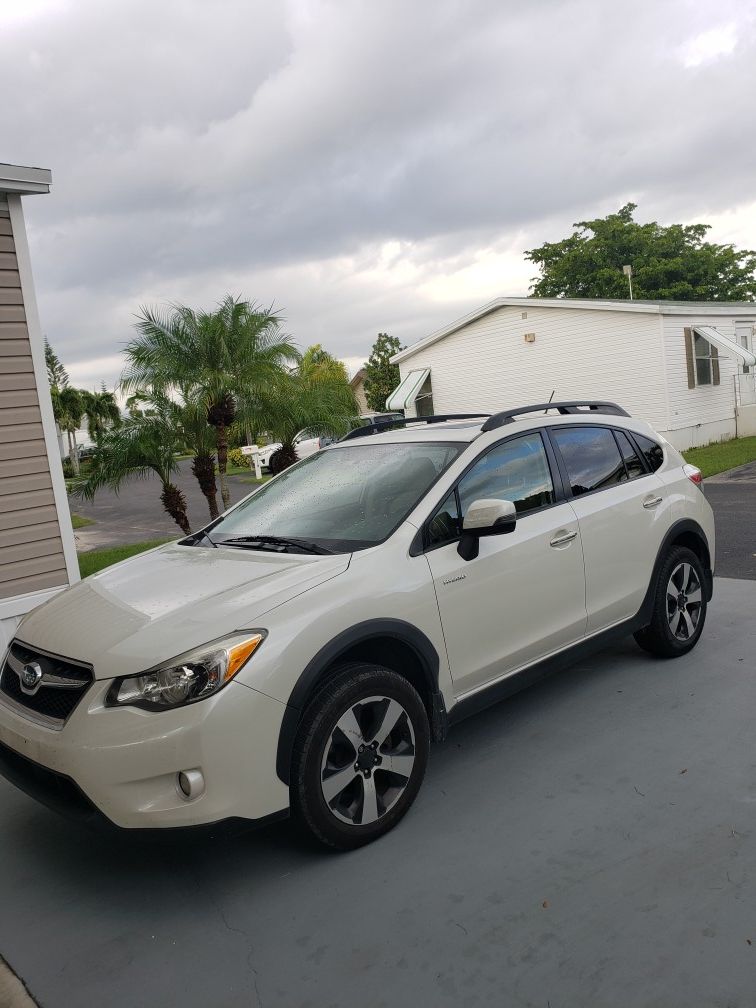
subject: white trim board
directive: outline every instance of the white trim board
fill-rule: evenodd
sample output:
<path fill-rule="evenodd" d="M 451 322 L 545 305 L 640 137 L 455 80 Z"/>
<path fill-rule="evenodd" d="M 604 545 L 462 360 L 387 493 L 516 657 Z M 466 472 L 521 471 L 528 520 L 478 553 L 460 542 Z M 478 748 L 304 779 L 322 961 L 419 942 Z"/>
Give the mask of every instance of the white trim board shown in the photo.
<path fill-rule="evenodd" d="M 0 621 L 24 615 L 62 591 L 68 585 L 60 585 L 52 588 L 10 597 L 0 600 Z"/>
<path fill-rule="evenodd" d="M 35 295 L 32 270 L 20 195 L 8 193 L 8 202 L 28 331 L 47 454 L 69 583 L 74 583 L 80 580 L 79 568 L 58 440 L 47 378 L 44 356 L 44 344 Z"/>

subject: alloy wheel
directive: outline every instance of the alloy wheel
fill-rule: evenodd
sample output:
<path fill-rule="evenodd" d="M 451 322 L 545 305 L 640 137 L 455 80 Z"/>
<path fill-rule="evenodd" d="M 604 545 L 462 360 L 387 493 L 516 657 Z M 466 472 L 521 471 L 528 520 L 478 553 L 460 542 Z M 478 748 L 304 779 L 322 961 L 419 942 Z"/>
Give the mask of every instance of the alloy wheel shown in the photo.
<path fill-rule="evenodd" d="M 674 568 L 669 579 L 666 593 L 667 615 L 670 631 L 677 640 L 688 641 L 694 636 L 702 611 L 702 586 L 691 563 L 682 562 Z"/>
<path fill-rule="evenodd" d="M 368 825 L 383 817 L 397 802 L 408 785 L 415 762 L 415 733 L 407 712 L 397 700 L 384 696 L 370 696 L 350 705 L 337 721 L 329 736 L 321 763 L 321 788 L 323 797 L 331 812 L 340 820 L 351 825 Z"/>

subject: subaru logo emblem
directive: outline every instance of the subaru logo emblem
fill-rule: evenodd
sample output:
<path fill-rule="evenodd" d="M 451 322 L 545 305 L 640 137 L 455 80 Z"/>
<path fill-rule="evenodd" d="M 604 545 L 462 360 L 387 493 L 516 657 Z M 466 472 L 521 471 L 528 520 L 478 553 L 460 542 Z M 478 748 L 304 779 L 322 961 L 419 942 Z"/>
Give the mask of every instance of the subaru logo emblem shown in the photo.
<path fill-rule="evenodd" d="M 43 677 L 43 672 L 41 666 L 35 662 L 24 665 L 21 674 L 21 684 L 24 691 L 31 693 L 36 692 Z"/>

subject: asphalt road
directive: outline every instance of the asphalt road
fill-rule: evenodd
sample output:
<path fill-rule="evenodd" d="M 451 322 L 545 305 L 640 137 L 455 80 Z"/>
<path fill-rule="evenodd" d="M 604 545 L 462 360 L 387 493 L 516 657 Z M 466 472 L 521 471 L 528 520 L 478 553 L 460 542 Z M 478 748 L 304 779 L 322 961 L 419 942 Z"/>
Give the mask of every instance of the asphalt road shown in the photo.
<path fill-rule="evenodd" d="M 726 577 L 756 579 L 756 461 L 705 480 L 705 493 L 714 510 L 716 526 L 716 569 L 718 574 Z"/>
<path fill-rule="evenodd" d="M 151 474 L 143 479 L 134 479 L 124 484 L 118 494 L 108 489 L 100 490 L 92 502 L 70 497 L 71 510 L 76 514 L 94 519 L 95 524 L 76 531 L 77 549 L 81 551 L 160 538 L 180 537 L 182 533 L 173 520 L 166 514 L 160 501 L 161 485 L 157 477 Z M 193 529 L 202 528 L 210 519 L 207 503 L 191 471 L 191 460 L 180 461 L 174 481 L 186 497 L 190 523 Z M 240 476 L 228 476 L 232 504 L 254 490 L 256 485 L 243 482 Z M 223 505 L 218 487 L 218 506 L 222 510 Z"/>
<path fill-rule="evenodd" d="M 756 759 L 753 748 L 753 712 L 756 708 L 756 583 L 719 579 L 703 638 L 691 656 L 670 663 L 651 659 L 628 641 L 456 727 L 445 744 L 433 747 L 427 778 L 416 805 L 399 828 L 376 844 L 343 856 L 310 847 L 284 823 L 230 842 L 173 841 L 168 847 L 86 834 L 0 781 L 0 951 L 44 1008 L 166 1008 L 265 1008 L 505 1006 L 509 1008 L 753 1008 L 756 985 Z"/>

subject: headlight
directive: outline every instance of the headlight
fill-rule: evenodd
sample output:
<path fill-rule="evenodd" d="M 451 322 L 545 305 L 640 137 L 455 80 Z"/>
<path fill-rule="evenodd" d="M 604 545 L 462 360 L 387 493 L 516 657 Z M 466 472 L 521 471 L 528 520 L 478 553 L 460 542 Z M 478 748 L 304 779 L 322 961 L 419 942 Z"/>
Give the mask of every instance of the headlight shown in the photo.
<path fill-rule="evenodd" d="M 153 711 L 170 709 L 196 702 L 216 693 L 239 672 L 265 638 L 265 632 L 245 632 L 214 642 L 181 655 L 169 662 L 135 676 L 120 678 L 114 681 L 106 697 L 106 706 L 130 705 Z"/>

